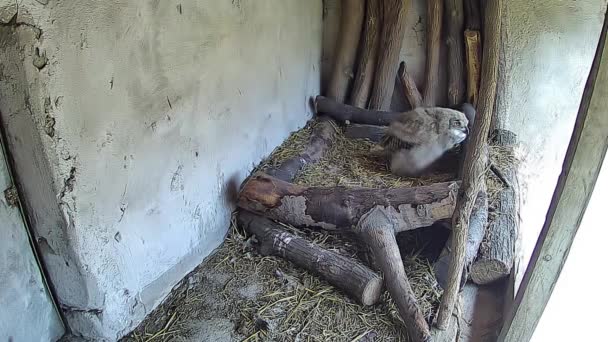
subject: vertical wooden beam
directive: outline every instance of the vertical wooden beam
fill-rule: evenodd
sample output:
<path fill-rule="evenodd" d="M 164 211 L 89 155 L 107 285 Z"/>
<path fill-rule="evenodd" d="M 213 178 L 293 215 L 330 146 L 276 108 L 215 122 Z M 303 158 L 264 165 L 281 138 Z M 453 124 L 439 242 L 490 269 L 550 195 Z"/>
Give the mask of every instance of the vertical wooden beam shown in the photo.
<path fill-rule="evenodd" d="M 608 16 L 605 20 L 595 57 L 584 91 L 574 129 L 562 169 L 545 222 L 512 309 L 506 319 L 498 341 L 507 342 L 525 342 L 530 340 L 555 286 L 593 191 L 608 145 L 608 77 L 608 60 L 605 42 L 608 23 Z"/>

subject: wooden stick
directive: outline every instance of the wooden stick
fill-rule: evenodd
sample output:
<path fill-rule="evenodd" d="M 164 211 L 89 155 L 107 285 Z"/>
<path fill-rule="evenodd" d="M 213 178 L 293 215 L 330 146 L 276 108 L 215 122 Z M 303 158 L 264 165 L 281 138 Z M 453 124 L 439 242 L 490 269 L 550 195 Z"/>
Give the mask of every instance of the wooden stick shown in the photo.
<path fill-rule="evenodd" d="M 353 85 L 350 103 L 356 107 L 367 108 L 367 103 L 369 99 L 371 88 L 374 78 L 380 38 L 382 15 L 382 9 L 379 1 L 366 1 L 366 9 L 365 22 L 360 51 L 360 56 L 357 64 L 356 75 Z"/>
<path fill-rule="evenodd" d="M 439 84 L 438 80 L 439 72 L 439 64 L 441 37 L 441 31 L 442 27 L 444 0 L 427 0 L 427 34 L 426 38 L 427 44 L 426 69 L 425 77 L 425 84 L 423 92 L 424 104 L 427 107 L 437 106 L 436 96 L 439 90 Z"/>
<path fill-rule="evenodd" d="M 466 93 L 464 66 L 465 53 L 464 52 L 464 9 L 463 0 L 445 0 L 445 12 L 447 27 L 447 35 L 446 44 L 448 48 L 448 106 L 453 108 L 462 103 Z"/>
<path fill-rule="evenodd" d="M 466 30 L 464 34 L 465 38 L 465 43 L 467 75 L 467 102 L 472 104 L 473 106 L 477 107 L 481 68 L 481 36 L 479 31 Z"/>
<path fill-rule="evenodd" d="M 309 164 L 314 163 L 321 159 L 325 153 L 331 146 L 336 135 L 336 127 L 334 122 L 327 117 L 321 117 L 312 130 L 311 136 L 308 144 L 300 154 L 284 161 L 281 165 L 265 170 L 266 173 L 276 178 L 286 181 L 291 181 L 303 167 Z"/>
<path fill-rule="evenodd" d="M 378 53 L 378 61 L 369 103 L 369 108 L 376 110 L 389 110 L 391 99 L 393 94 L 398 61 L 406 26 L 406 15 L 410 5 L 410 0 L 382 0 L 383 18 L 382 31 L 380 45 L 381 48 Z"/>
<path fill-rule="evenodd" d="M 407 72 L 406 64 L 403 60 L 400 64 L 398 71 L 398 76 L 400 81 L 403 87 L 404 94 L 410 105 L 412 109 L 419 107 L 423 104 L 423 100 L 422 96 L 419 91 L 412 76 Z"/>
<path fill-rule="evenodd" d="M 466 271 L 476 258 L 481 244 L 486 234 L 486 230 L 488 219 L 488 202 L 485 187 L 478 193 L 471 215 L 469 227 L 467 236 L 464 269 Z M 450 249 L 451 243 L 451 239 L 449 239 L 440 255 L 438 259 L 433 265 L 436 277 L 439 284 L 442 288 L 446 288 L 447 284 L 448 269 L 454 252 Z M 467 272 L 463 272 L 460 282 L 460 287 L 463 287 L 468 277 Z"/>
<path fill-rule="evenodd" d="M 338 121 L 343 122 L 349 121 L 355 123 L 373 125 L 387 126 L 401 114 L 398 112 L 392 112 L 369 110 L 339 103 L 337 101 L 321 96 L 317 96 L 315 100 L 315 108 L 317 113 L 326 115 Z"/>
<path fill-rule="evenodd" d="M 337 46 L 334 64 L 327 91 L 327 95 L 332 98 L 341 103 L 345 102 L 350 82 L 354 75 L 353 71 L 362 25 L 364 13 L 364 0 L 344 0 L 342 3 L 341 24 L 340 31 L 336 45 Z"/>
<path fill-rule="evenodd" d="M 395 231 L 393 213 L 383 206 L 376 206 L 362 217 L 356 229 L 362 240 L 366 242 L 373 252 L 376 263 L 380 268 L 384 275 L 385 284 L 397 306 L 399 313 L 405 324 L 412 341 L 431 341 L 429 328 L 419 307 L 406 275 L 398 246 L 395 237 Z"/>
<path fill-rule="evenodd" d="M 382 278 L 370 269 L 355 260 L 325 249 L 302 238 L 287 232 L 281 225 L 261 216 L 245 211 L 238 211 L 238 224 L 249 233 L 255 235 L 259 252 L 263 255 L 272 255 L 281 257 L 315 274 L 319 275 L 327 281 L 364 305 L 373 305 L 377 303 L 382 292 Z"/>
<path fill-rule="evenodd" d="M 470 277 L 476 284 L 485 285 L 509 276 L 514 263 L 517 237 L 519 230 L 519 190 L 516 164 L 505 162 L 501 172 L 510 186 L 506 187 L 499 191 L 495 203 L 495 213 L 494 218 L 488 227 L 483 247 L 480 249 L 478 259 L 471 265 Z M 496 140 L 501 142 L 495 146 L 500 146 L 504 149 L 509 147 L 513 148 L 517 144 L 516 137 L 513 133 L 498 129 L 495 134 Z M 509 141 L 506 136 L 516 140 Z M 509 160 L 514 158 L 505 158 Z"/>
<path fill-rule="evenodd" d="M 472 104 L 475 107 L 477 107 L 478 95 L 481 70 L 482 53 L 481 34 L 481 14 L 479 0 L 464 0 L 465 15 L 466 21 L 466 29 L 464 33 L 466 59 L 467 79 L 467 102 Z"/>
<path fill-rule="evenodd" d="M 361 217 L 372 208 L 379 205 L 385 206 L 393 215 L 395 231 L 409 230 L 432 225 L 436 221 L 452 217 L 458 183 L 454 182 L 438 183 L 429 186 L 381 189 L 333 187 L 304 187 L 285 182 L 262 173 L 256 173 L 245 183 L 239 195 L 238 207 L 261 214 L 275 220 L 298 227 L 315 227 L 331 230 L 351 230 L 358 222 Z"/>
<path fill-rule="evenodd" d="M 368 125 L 356 124 L 350 124 L 345 127 L 344 134 L 347 137 L 353 139 L 366 139 L 377 143 L 381 141 L 387 131 L 387 127 L 385 126 Z"/>
<path fill-rule="evenodd" d="M 443 330 L 447 328 L 458 293 L 460 281 L 465 259 L 466 240 L 470 214 L 477 195 L 484 181 L 483 175 L 488 164 L 484 154 L 491 122 L 496 92 L 496 84 L 498 77 L 498 67 L 502 5 L 500 0 L 487 0 L 484 25 L 486 41 L 484 45 L 484 52 L 485 58 L 482 67 L 482 84 L 479 102 L 479 107 L 471 136 L 470 144 L 476 148 L 467 148 L 465 159 L 462 184 L 453 218 L 453 233 L 454 237 L 452 247 L 454 255 L 449 268 L 448 283 L 441 300 L 437 321 L 437 327 Z"/>

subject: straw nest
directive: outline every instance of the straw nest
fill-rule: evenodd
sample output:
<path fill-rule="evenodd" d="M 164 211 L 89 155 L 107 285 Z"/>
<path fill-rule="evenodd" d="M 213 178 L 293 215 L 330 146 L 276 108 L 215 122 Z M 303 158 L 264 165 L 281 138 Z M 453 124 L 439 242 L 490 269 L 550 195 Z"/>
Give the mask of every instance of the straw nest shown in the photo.
<path fill-rule="evenodd" d="M 380 303 L 370 307 L 361 306 L 321 279 L 280 258 L 259 256 L 253 247 L 252 239 L 238 228 L 234 216 L 229 233 L 224 242 L 207 261 L 196 269 L 174 288 L 169 298 L 146 319 L 126 340 L 131 341 L 186 341 L 220 339 L 215 335 L 201 336 L 200 326 L 193 322 L 202 322 L 213 327 L 218 321 L 227 323 L 217 328 L 229 334 L 232 341 L 408 341 L 408 337 L 392 299 L 386 292 Z M 401 178 L 391 175 L 384 162 L 369 157 L 369 151 L 374 144 L 368 141 L 348 139 L 339 128 L 336 140 L 322 160 L 303 169 L 294 182 L 299 184 L 313 186 L 361 186 L 379 188 L 422 185 L 454 179 L 453 175 L 439 174 L 417 179 Z M 431 263 L 424 250 L 430 244 L 440 251 L 445 240 L 438 244 L 423 231 L 437 235 L 429 230 L 416 230 L 402 233 L 398 236 L 406 273 L 427 321 L 432 322 L 440 300 L 441 292 L 434 275 Z M 284 225 L 290 232 L 303 236 L 326 249 L 363 260 L 367 259 L 366 250 L 353 237 L 305 229 L 298 229 Z M 311 122 L 304 128 L 294 133 L 259 166 L 258 171 L 277 165 L 301 152 L 308 141 L 315 123 Z M 495 164 L 501 165 L 514 157 L 511 152 L 497 148 L 490 148 L 490 156 Z M 498 180 L 488 176 L 488 195 L 495 194 L 502 186 Z"/>

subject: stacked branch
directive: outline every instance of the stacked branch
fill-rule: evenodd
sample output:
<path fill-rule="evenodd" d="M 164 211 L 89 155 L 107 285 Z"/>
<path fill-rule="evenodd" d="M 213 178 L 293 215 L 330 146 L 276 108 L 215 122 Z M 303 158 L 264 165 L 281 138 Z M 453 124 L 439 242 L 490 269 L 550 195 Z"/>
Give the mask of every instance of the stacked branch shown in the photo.
<path fill-rule="evenodd" d="M 423 93 L 424 103 L 425 107 L 432 107 L 437 105 L 437 101 L 436 96 L 439 90 L 439 69 L 441 37 L 442 24 L 443 16 L 444 0 L 427 0 L 427 48 L 425 81 L 425 85 Z"/>
<path fill-rule="evenodd" d="M 467 102 L 472 104 L 477 108 L 480 80 L 481 74 L 482 56 L 481 29 L 481 20 L 479 0 L 464 0 L 465 15 L 466 21 L 466 28 L 464 35 L 467 77 Z"/>
<path fill-rule="evenodd" d="M 516 160 L 513 156 L 512 150 L 518 141 L 514 133 L 498 129 L 495 134 L 494 145 L 504 149 L 505 160 L 500 165 L 499 172 L 505 179 L 502 183 L 508 183 L 499 191 L 495 201 L 494 218 L 489 225 L 477 259 L 470 268 L 470 279 L 477 284 L 482 285 L 491 283 L 509 276 L 514 263 L 516 244 L 519 228 L 519 191 Z"/>
<path fill-rule="evenodd" d="M 500 41 L 500 22 L 502 9 L 500 0 L 487 0 L 484 25 L 485 30 L 484 57 L 482 68 L 481 90 L 479 98 L 477 114 L 470 139 L 470 144 L 476 148 L 468 148 L 465 155 L 462 183 L 453 217 L 453 236 L 452 243 L 453 257 L 450 264 L 446 287 L 442 297 L 437 320 L 437 327 L 442 330 L 447 328 L 457 298 L 466 255 L 466 242 L 470 216 L 475 201 L 478 193 L 485 181 L 484 176 L 487 164 L 487 155 L 485 151 L 491 123 L 496 91 L 496 85 L 498 77 L 498 64 Z"/>

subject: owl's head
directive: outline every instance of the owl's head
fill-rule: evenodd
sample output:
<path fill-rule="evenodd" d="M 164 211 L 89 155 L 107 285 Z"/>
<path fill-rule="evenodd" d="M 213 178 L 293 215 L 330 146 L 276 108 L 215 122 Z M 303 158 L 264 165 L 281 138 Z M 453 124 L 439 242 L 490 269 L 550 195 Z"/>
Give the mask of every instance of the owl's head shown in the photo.
<path fill-rule="evenodd" d="M 445 123 L 447 121 L 448 135 L 455 146 L 465 140 L 469 133 L 468 125 L 468 121 L 464 113 L 456 110 L 449 110 L 448 112 L 447 110 L 443 119 Z"/>

